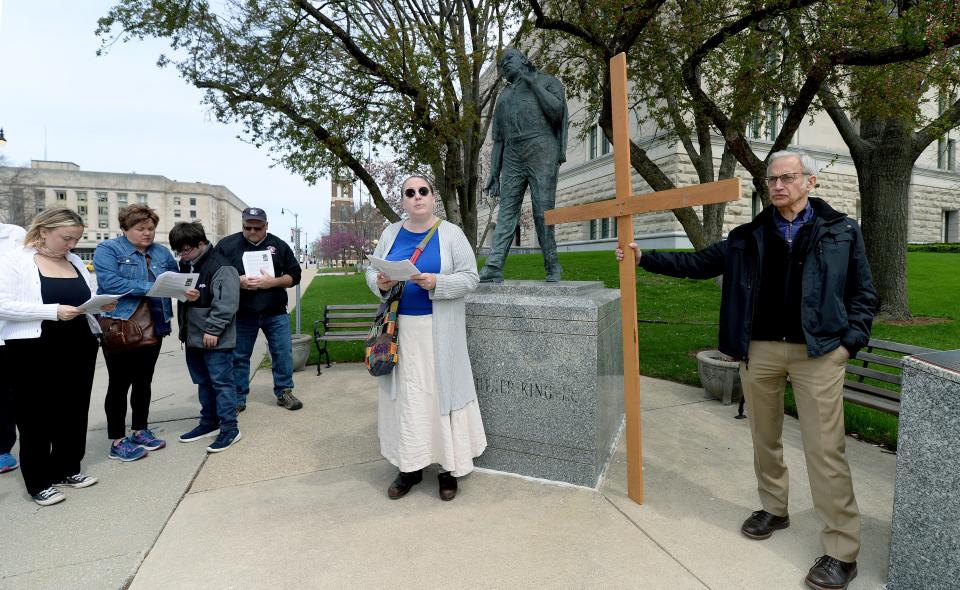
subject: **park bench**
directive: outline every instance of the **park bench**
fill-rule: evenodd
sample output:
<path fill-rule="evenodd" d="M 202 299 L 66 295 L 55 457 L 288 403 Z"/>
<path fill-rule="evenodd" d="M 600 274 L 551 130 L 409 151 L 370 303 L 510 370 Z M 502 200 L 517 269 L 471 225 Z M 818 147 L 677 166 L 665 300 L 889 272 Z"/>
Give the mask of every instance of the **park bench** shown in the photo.
<path fill-rule="evenodd" d="M 932 352 L 936 350 L 927 348 L 890 341 L 871 339 L 866 347 L 858 352 L 857 356 L 847 363 L 846 372 L 847 378 L 844 387 L 844 398 L 847 402 L 899 416 L 900 408 L 900 395 L 902 360 L 903 356 Z M 886 383 L 888 388 L 870 382 L 870 381 Z"/>
<path fill-rule="evenodd" d="M 323 319 L 314 321 L 314 338 L 318 352 L 317 374 L 321 375 L 321 363 L 325 356 L 328 369 L 331 365 L 327 344 L 333 341 L 365 341 L 376 317 L 379 304 L 373 304 L 332 304 L 324 306 Z"/>

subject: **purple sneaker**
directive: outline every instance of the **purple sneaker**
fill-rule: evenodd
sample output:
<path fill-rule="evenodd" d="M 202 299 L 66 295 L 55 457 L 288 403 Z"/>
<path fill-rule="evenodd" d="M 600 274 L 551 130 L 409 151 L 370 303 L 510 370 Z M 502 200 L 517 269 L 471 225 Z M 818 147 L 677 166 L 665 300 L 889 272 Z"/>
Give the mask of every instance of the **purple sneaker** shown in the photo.
<path fill-rule="evenodd" d="M 158 438 L 148 429 L 141 430 L 135 431 L 127 438 L 133 444 L 150 451 L 158 450 L 164 448 L 166 444 L 165 441 Z"/>
<path fill-rule="evenodd" d="M 144 457 L 148 454 L 147 450 L 132 443 L 129 438 L 122 438 L 119 443 L 110 445 L 109 458 L 126 462 L 135 461 Z"/>

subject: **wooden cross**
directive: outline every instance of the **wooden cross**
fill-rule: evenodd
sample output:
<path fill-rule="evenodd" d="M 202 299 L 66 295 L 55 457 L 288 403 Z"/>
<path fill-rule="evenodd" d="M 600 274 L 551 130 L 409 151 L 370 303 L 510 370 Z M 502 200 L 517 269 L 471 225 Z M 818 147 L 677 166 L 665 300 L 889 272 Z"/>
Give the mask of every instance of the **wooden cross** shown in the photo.
<path fill-rule="evenodd" d="M 633 251 L 625 245 L 633 240 L 632 214 L 641 213 L 738 200 L 741 196 L 740 178 L 735 178 L 652 193 L 641 198 L 633 198 L 628 127 L 626 56 L 622 52 L 610 60 L 613 125 L 613 147 L 615 174 L 615 199 L 550 210 L 545 213 L 545 220 L 548 225 L 610 217 L 616 217 L 620 248 L 625 252 L 619 268 L 622 313 L 624 376 L 624 397 L 626 421 L 626 433 L 628 496 L 637 503 L 643 503 L 642 446 L 640 404 L 640 387 L 636 295 L 636 261 Z"/>

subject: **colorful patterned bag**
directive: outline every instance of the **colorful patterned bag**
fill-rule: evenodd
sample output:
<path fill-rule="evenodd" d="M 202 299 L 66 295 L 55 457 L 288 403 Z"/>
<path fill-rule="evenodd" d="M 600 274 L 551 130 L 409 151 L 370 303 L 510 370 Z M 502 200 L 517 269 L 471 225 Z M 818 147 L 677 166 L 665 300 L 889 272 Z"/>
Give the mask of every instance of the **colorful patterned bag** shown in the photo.
<path fill-rule="evenodd" d="M 398 328 L 397 319 L 399 303 L 403 292 L 404 282 L 398 282 L 390 291 L 385 301 L 380 304 L 375 321 L 368 334 L 365 344 L 365 363 L 369 373 L 373 376 L 382 376 L 390 373 L 399 360 L 398 349 Z M 442 221 L 438 220 L 416 248 L 410 260 L 414 265 Z"/>
<path fill-rule="evenodd" d="M 389 374 L 398 362 L 397 341 L 398 337 L 397 322 L 397 312 L 402 294 L 404 283 L 400 282 L 393 287 L 386 301 L 382 302 L 378 310 L 376 319 L 367 337 L 365 344 L 365 363 L 369 373 L 373 376 L 380 376 Z"/>

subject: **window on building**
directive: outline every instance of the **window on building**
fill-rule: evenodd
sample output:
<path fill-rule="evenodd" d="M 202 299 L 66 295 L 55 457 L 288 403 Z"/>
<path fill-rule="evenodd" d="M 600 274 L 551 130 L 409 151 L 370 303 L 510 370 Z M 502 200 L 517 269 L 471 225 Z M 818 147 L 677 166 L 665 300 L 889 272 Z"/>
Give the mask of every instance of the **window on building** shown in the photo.
<path fill-rule="evenodd" d="M 604 133 L 603 133 L 601 129 L 600 133 L 601 139 L 601 155 L 605 155 L 611 153 L 611 144 Z"/>
<path fill-rule="evenodd" d="M 117 200 L 118 204 L 125 206 L 127 204 L 128 200 L 128 194 L 126 193 L 117 193 Z"/>
<path fill-rule="evenodd" d="M 109 215 L 109 205 L 104 204 L 100 204 L 99 206 L 98 204 L 98 211 L 99 215 L 104 216 Z"/>
<path fill-rule="evenodd" d="M 147 194 L 138 193 L 137 195 L 137 199 L 138 203 L 143 203 L 143 204 L 147 203 Z"/>
<path fill-rule="evenodd" d="M 589 230 L 588 234 L 589 236 L 589 240 L 597 240 L 597 224 L 596 220 L 589 220 Z"/>
<path fill-rule="evenodd" d="M 179 209 L 175 209 L 174 211 L 174 215 L 176 218 L 180 218 L 181 216 L 181 210 Z"/>
<path fill-rule="evenodd" d="M 87 200 L 87 192 L 85 191 L 77 191 L 76 193 L 78 202 L 86 202 Z"/>
<path fill-rule="evenodd" d="M 778 105 L 774 104 L 769 104 L 766 110 L 766 139 L 769 141 L 775 141 L 780 129 L 780 115 Z"/>
<path fill-rule="evenodd" d="M 951 171 L 956 171 L 956 145 L 957 141 L 954 139 L 949 139 L 947 147 L 947 169 Z"/>
<path fill-rule="evenodd" d="M 188 213 L 190 213 L 190 218 L 195 219 L 197 218 L 197 212 L 193 210 L 192 210 Z"/>
<path fill-rule="evenodd" d="M 598 149 L 597 141 L 598 129 L 595 125 L 590 131 L 589 138 L 589 159 L 595 159 L 597 156 Z"/>
<path fill-rule="evenodd" d="M 960 214 L 957 210 L 943 211 L 943 241 L 946 243 L 953 243 L 960 242 Z"/>
<path fill-rule="evenodd" d="M 947 141 L 946 137 L 942 137 L 938 139 L 937 148 L 937 169 L 946 169 L 947 161 Z"/>
<path fill-rule="evenodd" d="M 191 197 L 190 200 L 190 206 L 196 206 L 197 202 L 197 200 L 195 197 Z"/>
<path fill-rule="evenodd" d="M 102 235 L 101 233 L 97 233 L 96 236 L 96 240 L 98 241 L 102 240 Z"/>
<path fill-rule="evenodd" d="M 748 122 L 747 133 L 748 138 L 756 140 L 757 139 L 761 139 L 762 135 L 763 123 L 761 116 L 757 114 Z"/>
<path fill-rule="evenodd" d="M 108 228 L 108 222 L 105 220 L 100 219 L 99 224 L 98 223 L 99 228 L 104 229 Z"/>
<path fill-rule="evenodd" d="M 756 217 L 763 209 L 763 204 L 760 196 L 757 191 L 752 191 L 751 206 L 752 217 Z"/>
<path fill-rule="evenodd" d="M 78 205 L 77 210 L 78 208 L 78 213 L 82 216 L 87 214 L 87 206 L 85 205 Z"/>
<path fill-rule="evenodd" d="M 65 190 L 57 190 L 56 192 L 55 190 L 56 200 L 61 201 L 66 201 L 67 195 Z"/>
<path fill-rule="evenodd" d="M 181 197 L 174 197 L 174 204 L 177 205 L 181 205 Z"/>
<path fill-rule="evenodd" d="M 99 191 L 95 194 L 97 194 L 97 198 L 98 202 L 103 203 L 109 202 L 108 201 L 107 192 L 103 192 Z"/>
<path fill-rule="evenodd" d="M 34 195 L 35 203 L 39 205 L 45 203 L 45 190 L 41 189 L 34 189 Z"/>

